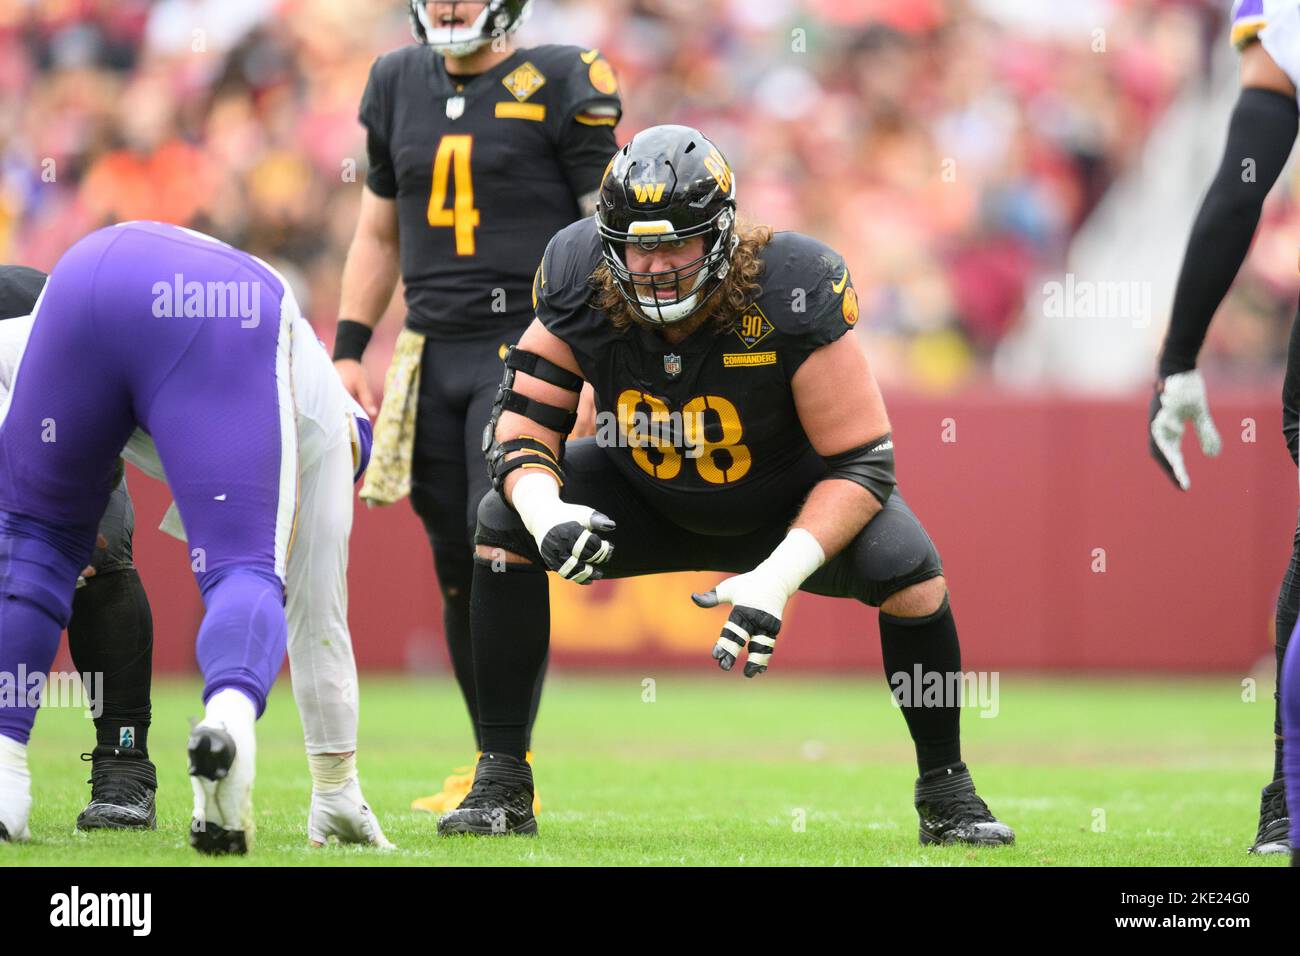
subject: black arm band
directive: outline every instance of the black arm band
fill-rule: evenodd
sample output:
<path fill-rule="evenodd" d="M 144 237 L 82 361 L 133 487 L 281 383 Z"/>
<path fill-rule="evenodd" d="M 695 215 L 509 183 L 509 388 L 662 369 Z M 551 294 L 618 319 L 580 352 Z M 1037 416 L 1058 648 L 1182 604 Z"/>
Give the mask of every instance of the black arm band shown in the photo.
<path fill-rule="evenodd" d="M 527 397 L 508 388 L 504 388 L 500 404 L 501 409 L 517 413 L 562 436 L 570 434 L 577 420 L 577 413 Z"/>
<path fill-rule="evenodd" d="M 505 366 L 509 369 L 523 372 L 542 381 L 570 391 L 580 392 L 584 380 L 579 376 L 534 353 L 513 346 L 507 350 L 504 360 Z"/>
<path fill-rule="evenodd" d="M 333 355 L 333 361 L 345 359 L 360 361 L 373 333 L 373 328 L 357 321 L 344 319 L 340 319 L 337 324 Z"/>
<path fill-rule="evenodd" d="M 823 478 L 837 478 L 851 481 L 860 485 L 872 493 L 883 507 L 896 485 L 892 433 L 888 433 L 870 443 L 823 459 L 830 470 Z"/>
<path fill-rule="evenodd" d="M 550 473 L 562 488 L 564 481 L 562 472 L 551 457 L 531 453 L 517 456 L 505 461 L 492 473 L 493 486 L 504 496 L 505 477 L 517 468 L 540 468 Z"/>
<path fill-rule="evenodd" d="M 553 474 L 562 488 L 564 481 L 563 470 L 554 451 L 543 442 L 528 436 L 522 436 L 493 444 L 486 453 L 489 476 L 495 488 L 504 495 L 504 484 L 506 476 L 515 469 L 524 467 L 543 468 Z M 506 456 L 515 452 L 525 452 L 507 460 Z"/>
<path fill-rule="evenodd" d="M 1300 122 L 1296 101 L 1284 93 L 1258 88 L 1243 89 L 1231 117 L 1225 149 L 1220 166 L 1195 218 L 1176 287 L 1171 320 L 1159 361 L 1159 376 L 1163 377 L 1193 369 L 1212 318 L 1227 293 L 1248 252 L 1267 195 L 1280 174 L 1292 149 Z"/>
<path fill-rule="evenodd" d="M 562 486 L 563 472 L 560 463 L 563 458 L 565 437 L 572 431 L 577 419 L 577 413 L 517 393 L 512 388 L 517 372 L 521 371 L 549 384 L 577 393 L 581 390 L 583 379 L 534 353 L 511 346 L 504 358 L 505 372 L 482 436 L 482 449 L 487 459 L 488 471 L 496 490 L 504 495 L 504 479 L 509 472 L 519 467 L 536 467 L 550 469 Z M 528 436 L 521 436 L 498 443 L 495 436 L 497 424 L 504 410 L 519 414 L 560 435 L 560 447 L 557 455 L 545 443 Z M 506 456 L 514 452 L 527 452 L 506 460 Z"/>

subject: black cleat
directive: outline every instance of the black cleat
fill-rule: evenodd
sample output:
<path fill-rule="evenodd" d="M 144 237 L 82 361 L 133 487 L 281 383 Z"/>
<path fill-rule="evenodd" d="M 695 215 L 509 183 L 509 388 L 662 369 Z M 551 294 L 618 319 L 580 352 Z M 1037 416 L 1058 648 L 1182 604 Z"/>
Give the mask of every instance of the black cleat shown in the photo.
<path fill-rule="evenodd" d="M 484 752 L 478 761 L 473 786 L 458 808 L 445 814 L 439 819 L 437 833 L 443 836 L 461 834 L 505 835 L 516 834 L 537 835 L 537 823 L 532 810 L 534 791 L 531 768 L 526 762 L 506 755 Z"/>
<path fill-rule="evenodd" d="M 234 741 L 228 733 L 217 727 L 196 727 L 188 740 L 189 775 L 214 783 L 226 778 L 234 761 L 236 750 Z M 191 846 L 199 852 L 210 855 L 245 854 L 249 850 L 244 830 L 227 829 L 210 821 L 192 818 L 190 840 Z M 210 793 L 209 800 L 215 800 L 215 795 Z"/>
<path fill-rule="evenodd" d="M 100 745 L 90 754 L 83 754 L 82 759 L 92 761 L 92 775 L 88 782 L 92 789 L 90 802 L 77 818 L 76 829 L 83 831 L 99 829 L 156 829 L 155 794 L 158 786 L 155 766 L 141 750 Z"/>
<path fill-rule="evenodd" d="M 919 844 L 961 844 L 981 846 L 1008 845 L 1015 843 L 1014 831 L 994 817 L 984 802 L 976 793 L 972 778 L 964 762 L 929 772 L 916 781 L 915 804 L 920 819 Z"/>
<path fill-rule="evenodd" d="M 1292 850 L 1289 834 L 1290 821 L 1286 799 L 1285 780 L 1279 779 L 1273 781 L 1262 790 L 1259 822 L 1254 844 L 1248 849 L 1249 853 L 1260 855 L 1285 854 Z"/>

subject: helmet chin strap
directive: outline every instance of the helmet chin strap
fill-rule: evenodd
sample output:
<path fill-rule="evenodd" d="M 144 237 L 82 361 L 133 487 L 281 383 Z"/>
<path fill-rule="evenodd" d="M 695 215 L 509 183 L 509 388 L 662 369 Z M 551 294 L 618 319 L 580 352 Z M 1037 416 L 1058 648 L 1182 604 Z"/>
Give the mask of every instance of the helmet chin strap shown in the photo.
<path fill-rule="evenodd" d="M 720 280 L 725 279 L 730 269 L 730 255 L 739 243 L 739 238 L 733 235 L 729 255 L 716 270 L 701 269 L 696 277 L 690 293 L 668 304 L 660 304 L 656 298 L 646 299 L 638 293 L 636 297 L 640 305 L 642 313 L 649 322 L 658 325 L 665 325 L 674 323 L 688 317 L 697 309 L 698 289 L 709 277 L 714 276 Z M 710 252 L 716 252 L 723 239 L 720 235 Z"/>
<path fill-rule="evenodd" d="M 484 35 L 484 27 L 493 7 L 491 3 L 486 4 L 472 25 L 459 28 L 453 26 L 450 29 L 436 25 L 430 20 L 427 10 L 427 4 L 422 2 L 417 5 L 417 14 L 425 31 L 429 46 L 440 53 L 454 57 L 467 56 L 490 42 L 491 38 Z M 437 36 L 447 36 L 446 41 L 435 41 Z"/>

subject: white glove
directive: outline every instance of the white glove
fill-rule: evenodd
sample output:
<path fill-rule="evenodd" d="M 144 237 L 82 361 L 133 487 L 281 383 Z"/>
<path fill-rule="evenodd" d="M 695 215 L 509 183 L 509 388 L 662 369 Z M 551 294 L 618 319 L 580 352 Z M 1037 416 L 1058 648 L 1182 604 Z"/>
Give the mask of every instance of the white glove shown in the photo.
<path fill-rule="evenodd" d="M 725 579 L 712 590 L 703 594 L 692 594 L 693 601 L 700 607 L 711 608 L 723 602 L 733 604 L 733 609 L 713 649 L 712 656 L 723 670 L 731 670 L 742 649 L 749 645 L 744 674 L 748 679 L 766 671 L 780 629 L 784 606 L 805 580 L 825 562 L 824 552 L 814 536 L 803 528 L 794 528 L 768 558 L 751 572 Z"/>
<path fill-rule="evenodd" d="M 1210 414 L 1203 381 L 1198 369 L 1167 376 L 1158 387 L 1151 403 L 1149 416 L 1150 452 L 1168 476 L 1183 490 L 1190 488 L 1190 481 L 1181 449 L 1181 442 L 1187 420 L 1191 421 L 1199 440 L 1203 453 L 1210 457 L 1217 456 L 1221 449 L 1221 440 Z"/>
<path fill-rule="evenodd" d="M 358 780 L 354 777 L 338 790 L 326 792 L 313 789 L 308 820 L 308 834 L 311 844 L 317 847 L 324 846 L 332 835 L 341 842 L 368 845 L 385 850 L 394 848 L 385 836 L 378 822 L 363 796 Z"/>
<path fill-rule="evenodd" d="M 585 584 L 600 578 L 602 573 L 597 566 L 605 563 L 613 555 L 614 545 L 600 536 L 615 531 L 615 521 L 588 507 L 560 501 L 558 484 L 550 474 L 538 471 L 525 475 L 516 482 L 511 493 L 511 501 L 536 543 L 546 567 L 565 579 Z"/>

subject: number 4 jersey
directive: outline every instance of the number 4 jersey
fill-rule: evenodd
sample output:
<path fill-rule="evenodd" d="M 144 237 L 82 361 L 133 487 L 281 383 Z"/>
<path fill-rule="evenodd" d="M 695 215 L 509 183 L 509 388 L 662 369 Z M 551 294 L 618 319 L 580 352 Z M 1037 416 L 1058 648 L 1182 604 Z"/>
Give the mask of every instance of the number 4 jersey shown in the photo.
<path fill-rule="evenodd" d="M 708 321 L 680 343 L 670 344 L 655 331 L 638 325 L 619 332 L 604 313 L 591 307 L 589 278 L 601 261 L 600 243 L 593 218 L 570 225 L 551 241 L 534 282 L 537 317 L 571 348 L 585 379 L 593 386 L 597 411 L 597 438 L 643 499 L 667 519 L 698 534 L 741 535 L 776 520 L 786 520 L 827 469 L 802 429 L 790 382 L 810 353 L 840 337 L 858 321 L 858 304 L 844 259 L 819 241 L 792 232 L 778 232 L 761 251 L 760 292 L 725 331 Z M 845 416 L 860 410 L 843 408 Z"/>
<path fill-rule="evenodd" d="M 520 49 L 494 68 L 472 78 L 448 76 L 441 54 L 417 44 L 387 54 L 374 63 L 360 109 L 370 163 L 367 185 L 376 195 L 397 201 L 400 235 L 400 260 L 408 311 L 407 326 L 434 339 L 493 337 L 506 330 L 520 331 L 532 317 L 530 282 L 549 238 L 580 216 L 579 199 L 597 188 L 605 166 L 616 147 L 613 130 L 621 111 L 616 76 L 597 51 L 556 45 Z"/>

